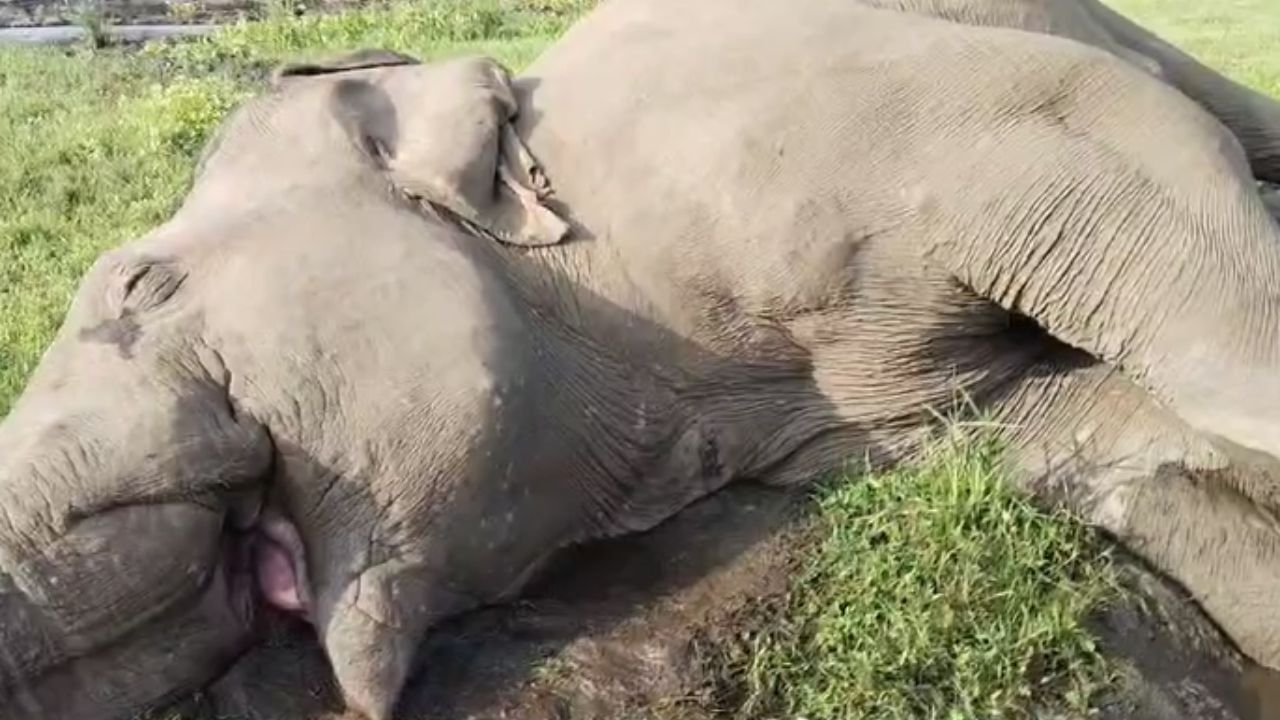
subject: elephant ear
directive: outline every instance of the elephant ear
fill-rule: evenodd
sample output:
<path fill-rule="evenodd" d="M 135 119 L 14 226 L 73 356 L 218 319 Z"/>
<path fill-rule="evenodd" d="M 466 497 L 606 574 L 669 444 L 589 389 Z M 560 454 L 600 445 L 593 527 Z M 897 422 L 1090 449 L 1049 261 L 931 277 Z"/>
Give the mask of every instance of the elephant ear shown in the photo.
<path fill-rule="evenodd" d="M 276 68 L 272 74 L 271 85 L 276 87 L 293 78 L 324 75 L 335 73 L 377 68 L 420 64 L 416 58 L 390 50 L 379 48 L 364 48 L 314 61 L 286 63 Z"/>
<path fill-rule="evenodd" d="M 347 79 L 334 88 L 330 109 L 351 138 L 387 175 L 392 184 L 406 196 L 442 214 L 449 215 L 503 243 L 530 247 L 556 244 L 567 238 L 568 224 L 546 204 L 552 195 L 551 185 L 513 126 L 518 110 L 508 71 L 491 58 L 475 56 L 399 69 L 365 79 Z"/>

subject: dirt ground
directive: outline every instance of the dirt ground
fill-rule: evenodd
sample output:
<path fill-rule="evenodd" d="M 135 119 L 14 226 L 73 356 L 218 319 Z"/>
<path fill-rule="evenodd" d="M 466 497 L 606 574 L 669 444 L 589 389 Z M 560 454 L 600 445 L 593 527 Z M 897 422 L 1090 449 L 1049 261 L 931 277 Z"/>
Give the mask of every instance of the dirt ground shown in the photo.
<path fill-rule="evenodd" d="M 782 492 L 745 486 L 729 489 L 695 505 L 653 532 L 569 551 L 518 603 L 474 612 L 435 631 L 424 646 L 419 670 L 405 698 L 401 716 L 413 720 L 700 720 L 724 716 L 733 706 L 732 688 L 717 673 L 715 661 L 759 605 L 781 595 L 805 540 L 804 505 Z M 1247 664 L 1179 591 L 1133 562 L 1123 563 L 1123 576 L 1141 601 L 1108 610 L 1095 623 L 1104 648 L 1124 669 L 1124 685 L 1100 710 L 1106 720 L 1280 720 L 1280 677 Z M 272 641 L 246 658 L 206 694 L 188 704 L 191 714 L 262 720 L 304 720 L 341 717 L 323 657 L 301 629 L 281 625 Z M 1035 714 L 1047 720 L 1074 720 L 1045 709 Z"/>

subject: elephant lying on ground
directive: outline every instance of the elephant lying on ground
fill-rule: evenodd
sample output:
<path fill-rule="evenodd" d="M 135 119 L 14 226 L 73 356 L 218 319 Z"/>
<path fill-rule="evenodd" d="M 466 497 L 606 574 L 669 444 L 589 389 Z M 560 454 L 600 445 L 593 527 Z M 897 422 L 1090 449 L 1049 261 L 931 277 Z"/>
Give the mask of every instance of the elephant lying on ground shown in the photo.
<path fill-rule="evenodd" d="M 376 720 L 389 717 L 420 638 L 443 618 L 514 595 L 557 547 L 646 529 L 737 478 L 798 485 L 857 456 L 888 464 L 912 454 L 933 414 L 962 394 L 1003 421 L 1027 492 L 1067 502 L 1180 582 L 1249 655 L 1280 666 L 1278 529 L 1272 513 L 1280 499 L 1280 228 L 1259 198 L 1254 179 L 1280 180 L 1280 114 L 1274 105 L 1152 44 L 1151 65 L 1051 35 L 961 24 L 839 0 L 607 0 L 516 80 L 493 61 L 474 57 L 427 64 L 378 50 L 281 70 L 271 91 L 239 108 L 209 145 L 183 207 L 147 236 L 103 256 L 85 277 L 61 330 L 0 432 L 0 713 L 6 718 L 114 718 L 210 679 L 249 644 L 264 603 L 312 621 L 350 707 Z M 1185 469 L 1209 471 L 1214 483 L 1192 482 Z"/>

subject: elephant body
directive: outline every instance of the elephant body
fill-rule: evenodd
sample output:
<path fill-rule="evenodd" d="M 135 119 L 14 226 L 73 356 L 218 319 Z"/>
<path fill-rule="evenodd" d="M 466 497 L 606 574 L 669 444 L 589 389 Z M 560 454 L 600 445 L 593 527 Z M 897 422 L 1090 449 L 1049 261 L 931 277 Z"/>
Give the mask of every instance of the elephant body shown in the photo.
<path fill-rule="evenodd" d="M 1230 83 L 1094 2 L 927 3 L 606 0 L 517 78 L 482 56 L 422 64 L 396 53 L 368 52 L 280 69 L 270 90 L 239 108 L 209 143 L 183 207 L 149 235 L 103 256 L 86 277 L 60 334 L 0 431 L 0 616 L 34 620 L 0 628 L 0 678 L 4 717 L 110 718 L 209 678 L 250 640 L 261 604 L 296 613 L 313 623 L 349 705 L 375 720 L 389 717 L 422 635 L 449 616 L 514 595 L 558 547 L 647 529 L 736 479 L 793 487 L 861 458 L 883 465 L 911 455 L 934 418 L 964 400 L 1006 426 L 1021 485 L 1042 499 L 1064 501 L 1179 581 L 1247 653 L 1265 664 L 1280 664 L 1280 626 L 1267 610 L 1280 589 L 1274 521 L 1280 436 L 1276 322 L 1280 230 L 1254 182 L 1280 179 L 1280 114 L 1274 103 Z M 191 638 L 184 660 L 145 678 L 121 673 L 107 702 L 74 680 L 140 653 L 151 660 L 174 632 Z M 59 591 L 58 581 L 79 574 L 109 588 L 103 600 Z M 127 628 L 110 621 L 120 608 L 138 611 Z"/>
<path fill-rule="evenodd" d="M 1269 565 L 1276 552 L 1274 383 L 1277 226 L 1253 180 L 1276 177 L 1277 104 L 1227 82 L 1097 3 L 886 3 L 937 19 L 839 1 L 752 7 L 748 11 L 712 1 L 678 9 L 659 0 L 614 0 L 576 26 L 517 80 L 524 98 L 517 123 L 584 241 L 535 251 L 548 268 L 589 268 L 573 284 L 641 316 L 639 324 L 577 312 L 579 297 L 551 311 L 626 358 L 642 358 L 671 331 L 702 354 L 678 354 L 698 431 L 731 475 L 782 484 L 803 482 L 855 458 L 892 461 L 913 450 L 918 428 L 963 396 L 1007 426 L 1023 487 L 1043 499 L 1065 502 L 1180 582 L 1250 655 L 1269 665 L 1280 659 L 1280 629 L 1259 610 L 1280 590 L 1280 572 Z M 1205 486 L 1187 473 L 1210 470 L 1219 481 Z M 672 484 L 702 490 L 693 478 Z"/>

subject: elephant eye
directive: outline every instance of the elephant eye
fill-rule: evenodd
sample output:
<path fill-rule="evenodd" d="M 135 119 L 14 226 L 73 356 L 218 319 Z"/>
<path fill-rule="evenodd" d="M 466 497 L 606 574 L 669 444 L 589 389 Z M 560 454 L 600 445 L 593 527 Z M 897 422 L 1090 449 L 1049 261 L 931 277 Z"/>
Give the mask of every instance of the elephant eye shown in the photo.
<path fill-rule="evenodd" d="M 135 268 L 127 279 L 124 286 L 124 297 L 128 297 L 133 291 L 142 278 L 151 270 L 151 265 L 144 265 Z"/>
<path fill-rule="evenodd" d="M 124 315 L 145 311 L 157 307 L 172 298 L 179 290 L 187 278 L 187 273 L 174 262 L 160 260 L 146 260 L 123 267 L 124 280 L 120 287 L 119 304 L 119 314 Z"/>

